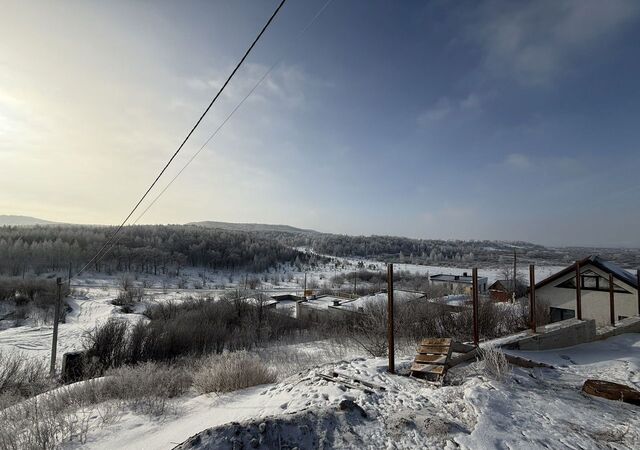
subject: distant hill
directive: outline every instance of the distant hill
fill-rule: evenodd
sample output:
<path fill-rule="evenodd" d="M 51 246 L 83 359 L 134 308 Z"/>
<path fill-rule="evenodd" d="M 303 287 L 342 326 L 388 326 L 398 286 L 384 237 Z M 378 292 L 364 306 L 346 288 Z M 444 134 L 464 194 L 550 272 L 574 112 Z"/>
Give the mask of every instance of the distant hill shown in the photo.
<path fill-rule="evenodd" d="M 299 233 L 318 233 L 317 231 L 297 228 L 287 225 L 278 225 L 249 223 L 233 223 L 213 221 L 202 221 L 198 222 L 190 222 L 185 225 L 192 225 L 210 228 L 215 228 L 234 231 L 239 231 L 270 232 Z"/>
<path fill-rule="evenodd" d="M 49 225 L 58 224 L 58 222 L 49 221 L 33 217 L 28 216 L 10 215 L 0 215 L 0 226 L 21 226 L 44 225 Z"/>

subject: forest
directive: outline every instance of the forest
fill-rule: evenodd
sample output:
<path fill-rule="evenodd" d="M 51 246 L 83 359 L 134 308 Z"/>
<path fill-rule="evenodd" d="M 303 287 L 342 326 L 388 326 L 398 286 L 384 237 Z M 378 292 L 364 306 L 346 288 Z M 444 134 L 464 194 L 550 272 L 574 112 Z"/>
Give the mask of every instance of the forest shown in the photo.
<path fill-rule="evenodd" d="M 254 233 L 243 232 L 179 225 L 145 225 L 141 226 L 129 226 L 122 229 L 112 249 L 101 259 L 92 264 L 89 270 L 108 273 L 124 271 L 143 273 L 180 275 L 180 270 L 185 267 L 205 267 L 215 270 L 247 270 L 259 272 L 287 263 L 312 265 L 322 258 L 293 249 L 274 239 Z M 92 258 L 115 231 L 115 227 L 66 225 L 55 225 L 22 227 L 8 226 L 0 227 L 0 274 L 14 276 L 30 273 L 38 275 L 49 272 L 67 271 L 70 265 L 74 271 L 78 270 Z"/>
<path fill-rule="evenodd" d="M 515 250 L 520 264 L 566 265 L 592 254 L 597 254 L 626 268 L 640 267 L 640 251 L 636 249 L 566 248 L 552 248 L 525 242 L 479 241 L 417 239 L 389 236 L 355 236 L 332 234 L 303 230 L 269 229 L 243 230 L 197 225 L 137 225 L 124 227 L 110 252 L 103 258 L 95 262 L 89 269 L 96 272 L 111 273 L 123 271 L 159 275 L 179 275 L 183 267 L 204 267 L 215 270 L 262 272 L 286 264 L 302 267 L 329 261 L 324 256 L 365 258 L 386 262 L 456 266 L 473 264 L 478 267 L 500 267 L 511 263 Z M 37 225 L 33 226 L 0 226 L 0 275 L 19 276 L 26 273 L 41 274 L 68 270 L 70 264 L 75 271 L 87 263 L 115 231 L 115 227 L 70 225 Z"/>

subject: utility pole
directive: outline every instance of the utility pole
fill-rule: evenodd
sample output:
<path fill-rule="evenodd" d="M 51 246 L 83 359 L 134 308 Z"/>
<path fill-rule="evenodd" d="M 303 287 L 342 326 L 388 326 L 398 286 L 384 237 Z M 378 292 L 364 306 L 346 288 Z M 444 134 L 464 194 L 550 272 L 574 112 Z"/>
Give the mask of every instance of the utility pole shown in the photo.
<path fill-rule="evenodd" d="M 529 267 L 530 286 L 529 290 L 530 304 L 529 309 L 530 307 L 530 322 L 532 331 L 536 334 L 536 308 L 535 285 L 535 267 L 532 263 Z"/>
<path fill-rule="evenodd" d="M 307 274 L 308 273 L 304 272 L 304 279 L 303 294 L 303 298 L 306 299 L 307 283 Z"/>
<path fill-rule="evenodd" d="M 71 287 L 72 269 L 72 264 L 70 260 L 69 264 L 68 277 L 68 288 L 69 294 L 71 291 Z"/>
<path fill-rule="evenodd" d="M 640 315 L 640 269 L 636 269 L 637 273 L 637 295 L 638 311 L 638 315 Z"/>
<path fill-rule="evenodd" d="M 394 341 L 394 299 L 393 276 L 393 264 L 389 262 L 387 269 L 387 288 L 388 294 L 387 315 L 387 327 L 388 349 L 388 360 L 389 364 L 388 368 L 388 372 L 394 374 L 395 372 L 395 356 L 394 352 L 395 348 Z"/>
<path fill-rule="evenodd" d="M 57 286 L 57 301 L 55 306 L 53 334 L 52 343 L 51 357 L 50 370 L 50 375 L 53 376 L 55 375 L 55 370 L 57 347 L 58 330 L 58 326 L 61 304 L 61 290 L 62 280 L 59 276 L 56 280 Z"/>
<path fill-rule="evenodd" d="M 514 247 L 513 264 L 513 277 L 512 300 L 515 304 L 516 297 L 517 287 L 516 289 L 517 275 L 517 255 L 516 250 Z"/>
<path fill-rule="evenodd" d="M 478 292 L 478 275 L 477 268 L 472 268 L 472 295 L 473 317 L 473 337 L 474 345 L 477 347 L 479 343 L 478 316 L 478 306 L 479 301 Z"/>
<path fill-rule="evenodd" d="M 357 295 L 357 269 L 354 273 L 354 295 L 358 296 Z"/>

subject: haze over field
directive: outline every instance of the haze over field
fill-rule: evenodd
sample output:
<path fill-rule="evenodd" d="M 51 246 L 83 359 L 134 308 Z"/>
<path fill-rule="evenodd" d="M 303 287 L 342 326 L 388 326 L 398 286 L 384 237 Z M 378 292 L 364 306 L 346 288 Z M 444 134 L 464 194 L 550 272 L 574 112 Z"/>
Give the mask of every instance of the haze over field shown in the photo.
<path fill-rule="evenodd" d="M 214 219 L 228 222 L 289 224 L 301 228 L 353 234 L 385 234 L 429 238 L 524 240 L 549 245 L 639 246 L 640 211 L 635 206 L 639 188 L 636 173 L 640 163 L 638 117 L 640 107 L 638 42 L 640 38 L 640 5 L 637 1 L 551 0 L 523 4 L 500 0 L 484 2 L 332 2 L 304 34 L 298 34 L 324 4 L 307 0 L 288 3 L 167 174 L 173 176 L 275 61 L 284 58 L 186 172 L 150 210 L 140 223 L 181 223 Z M 176 2 L 156 2 L 153 9 L 136 2 L 39 3 L 5 1 L 0 24 L 0 213 L 41 217 L 64 223 L 119 224 L 180 142 L 274 7 L 273 2 L 191 2 L 188 8 Z"/>

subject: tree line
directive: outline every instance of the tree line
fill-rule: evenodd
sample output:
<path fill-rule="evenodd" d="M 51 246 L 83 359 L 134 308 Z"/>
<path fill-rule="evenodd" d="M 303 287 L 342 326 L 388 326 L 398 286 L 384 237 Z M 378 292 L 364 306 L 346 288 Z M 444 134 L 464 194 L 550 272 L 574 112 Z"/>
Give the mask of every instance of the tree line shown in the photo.
<path fill-rule="evenodd" d="M 285 263 L 309 264 L 318 258 L 290 247 L 275 239 L 254 233 L 178 225 L 142 225 L 124 227 L 119 235 L 117 243 L 101 260 L 94 263 L 88 270 L 108 273 L 124 271 L 142 273 L 179 275 L 183 267 L 204 267 L 214 270 L 246 270 L 261 272 Z M 76 271 L 91 259 L 115 231 L 115 227 L 105 226 L 8 226 L 0 227 L 0 274 L 15 276 L 53 272 L 66 272 L 70 266 Z"/>

